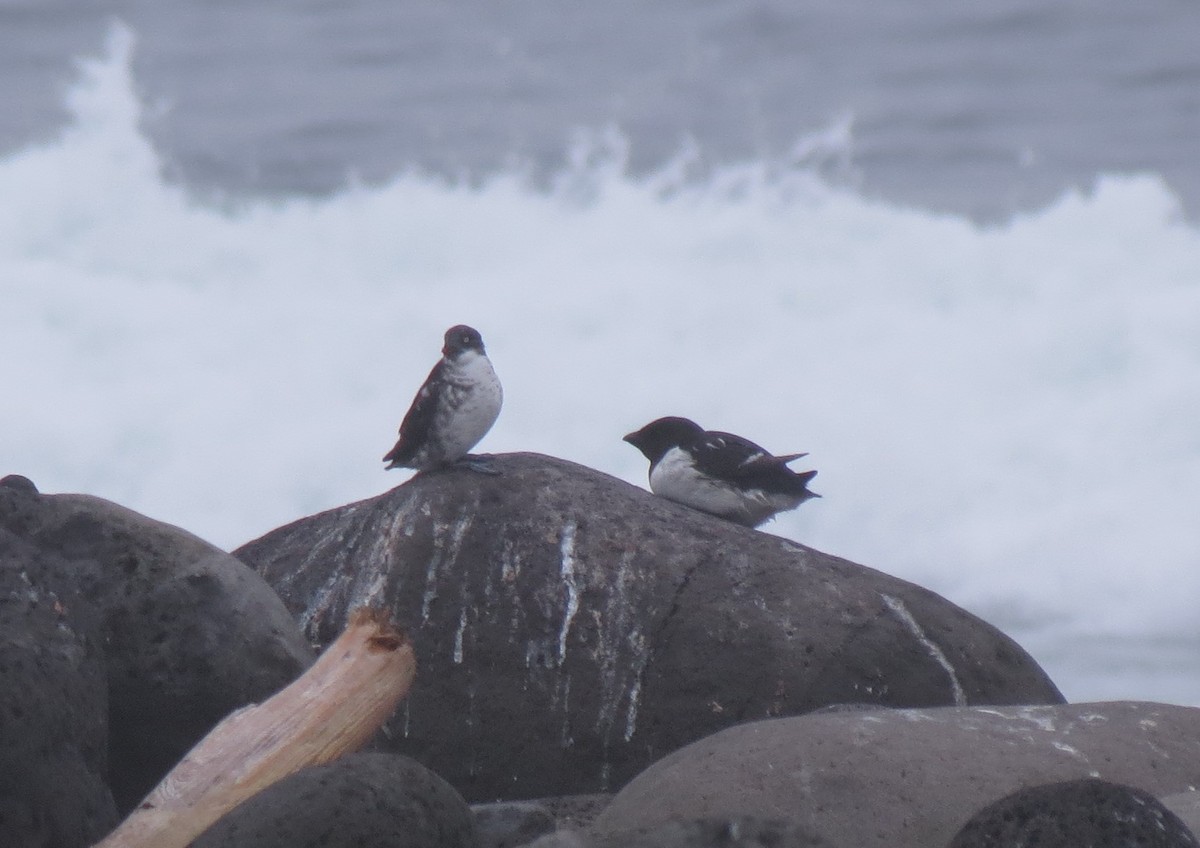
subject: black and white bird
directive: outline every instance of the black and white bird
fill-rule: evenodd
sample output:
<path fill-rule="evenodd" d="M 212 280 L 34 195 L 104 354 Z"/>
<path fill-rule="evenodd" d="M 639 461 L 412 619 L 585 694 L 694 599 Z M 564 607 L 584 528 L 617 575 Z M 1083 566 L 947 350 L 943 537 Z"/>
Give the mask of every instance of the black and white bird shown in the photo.
<path fill-rule="evenodd" d="M 486 461 L 468 453 L 490 429 L 498 417 L 502 404 L 502 388 L 484 348 L 480 333 L 467 325 L 456 325 L 445 333 L 442 359 L 436 363 L 414 399 L 400 426 L 398 442 L 383 458 L 387 469 L 402 467 L 423 471 L 452 465 L 458 465 L 486 473 L 494 473 Z"/>
<path fill-rule="evenodd" d="M 756 444 L 736 435 L 717 431 L 706 431 L 693 421 L 680 417 L 663 417 L 625 436 L 624 440 L 638 448 L 650 460 L 649 479 L 651 491 L 662 497 L 745 526 L 757 527 L 782 511 L 793 509 L 808 499 L 820 496 L 806 488 L 808 483 L 818 473 L 814 470 L 796 473 L 786 464 L 807 454 L 803 453 L 775 456 Z"/>

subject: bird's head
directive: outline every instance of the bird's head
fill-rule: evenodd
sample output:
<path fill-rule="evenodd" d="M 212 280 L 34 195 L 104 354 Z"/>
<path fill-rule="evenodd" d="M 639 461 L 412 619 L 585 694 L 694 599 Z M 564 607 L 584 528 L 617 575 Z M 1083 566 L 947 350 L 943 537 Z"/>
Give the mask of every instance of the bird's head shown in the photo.
<path fill-rule="evenodd" d="M 480 333 L 472 327 L 465 325 L 457 325 L 446 331 L 444 338 L 444 346 L 442 350 L 443 355 L 450 358 L 454 358 L 467 351 L 473 351 L 481 355 L 485 354 L 484 345 Z"/>
<path fill-rule="evenodd" d="M 703 429 L 696 423 L 686 418 L 669 416 L 651 422 L 640 429 L 624 436 L 623 440 L 636 447 L 653 463 L 661 459 L 671 448 L 692 443 L 704 433 Z"/>

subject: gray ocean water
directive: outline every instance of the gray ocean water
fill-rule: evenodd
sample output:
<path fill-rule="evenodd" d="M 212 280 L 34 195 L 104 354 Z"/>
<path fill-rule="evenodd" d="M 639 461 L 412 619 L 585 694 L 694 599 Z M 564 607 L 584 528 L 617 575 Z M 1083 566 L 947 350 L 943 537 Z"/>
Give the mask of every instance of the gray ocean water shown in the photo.
<path fill-rule="evenodd" d="M 299 516 L 361 499 L 395 483 L 378 465 L 441 330 L 462 320 L 485 328 L 511 398 L 484 450 L 540 450 L 646 485 L 644 463 L 618 436 L 661 414 L 686 414 L 781 450 L 811 450 L 824 499 L 780 518 L 769 531 L 919 583 L 1001 627 L 1035 655 L 1072 700 L 1128 697 L 1199 704 L 1200 494 L 1200 239 L 1200 2 L 782 3 L 740 1 L 639 4 L 176 0 L 0 0 L 0 385 L 0 471 L 26 474 L 44 490 L 97 493 L 231 548 Z M 511 173 L 557 190 L 539 195 L 507 176 L 467 192 L 422 175 L 476 183 Z M 615 153 L 634 177 L 668 168 L 667 179 L 632 181 L 607 165 Z M 338 193 L 356 180 L 379 188 Z"/>
<path fill-rule="evenodd" d="M 0 0 L 0 156 L 55 134 L 66 120 L 62 91 L 75 76 L 74 58 L 98 52 L 114 19 L 122 20 L 137 36 L 135 71 L 140 92 L 152 106 L 145 125 L 171 177 L 200 193 L 268 195 L 333 192 L 352 179 L 374 184 L 409 169 L 475 181 L 515 167 L 546 180 L 564 165 L 580 135 L 615 130 L 627 146 L 627 168 L 634 174 L 657 170 L 683 152 L 698 179 L 722 164 L 755 161 L 777 168 L 810 167 L 871 197 L 993 221 L 1047 202 L 1068 187 L 1088 187 L 1099 173 L 1151 172 L 1162 176 L 1192 216 L 1200 207 L 1200 4 L 1190 0 L 1002 0 L 982 5 L 932 0 L 886 3 L 859 0 L 663 0 L 654 4 L 465 0 L 456 3 L 377 0 L 173 0 Z M 801 143 L 824 134 L 834 137 L 829 145 Z"/>

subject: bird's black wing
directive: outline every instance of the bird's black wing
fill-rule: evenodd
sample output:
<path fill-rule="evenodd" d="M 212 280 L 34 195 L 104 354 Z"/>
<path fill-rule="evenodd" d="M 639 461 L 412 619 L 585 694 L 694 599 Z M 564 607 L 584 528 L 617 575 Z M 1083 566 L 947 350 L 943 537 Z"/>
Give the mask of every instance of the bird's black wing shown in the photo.
<path fill-rule="evenodd" d="M 815 476 L 817 471 L 793 472 L 786 463 L 807 455 L 803 453 L 775 456 L 757 444 L 737 435 L 711 430 L 692 449 L 698 470 L 711 476 L 718 477 L 744 489 L 753 488 L 788 494 L 806 494 L 806 483 Z"/>
<path fill-rule="evenodd" d="M 732 481 L 736 480 L 745 474 L 747 468 L 770 456 L 762 447 L 737 435 L 718 431 L 708 431 L 687 448 L 694 458 L 697 469 L 707 475 Z"/>
<path fill-rule="evenodd" d="M 383 457 L 383 461 L 401 465 L 412 459 L 425 443 L 433 425 L 437 407 L 437 398 L 443 383 L 444 360 L 438 360 L 415 397 L 400 426 L 398 441 L 388 454 Z"/>

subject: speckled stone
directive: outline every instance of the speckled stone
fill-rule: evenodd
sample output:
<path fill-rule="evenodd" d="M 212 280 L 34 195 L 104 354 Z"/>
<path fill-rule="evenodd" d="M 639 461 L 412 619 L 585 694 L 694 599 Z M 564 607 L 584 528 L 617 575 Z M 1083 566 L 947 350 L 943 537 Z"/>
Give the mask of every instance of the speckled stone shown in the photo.
<path fill-rule="evenodd" d="M 518 802 L 514 801 L 472 805 L 471 809 L 477 824 L 481 848 L 518 848 L 547 833 L 553 832 L 557 826 L 555 817 L 547 806 L 534 802 Z"/>
<path fill-rule="evenodd" d="M 93 844 L 117 823 L 117 810 L 106 782 L 108 697 L 100 615 L 72 586 L 70 565 L 0 527 L 0 845 L 9 848 L 79 848 Z M 11 487 L 0 483 L 0 511 L 11 504 L 11 498 L 36 497 L 36 491 Z"/>
<path fill-rule="evenodd" d="M 1200 789 L 1192 789 L 1185 792 L 1159 797 L 1163 804 L 1176 815 L 1191 831 L 1194 835 L 1200 838 Z"/>
<path fill-rule="evenodd" d="M 1007 848 L 1011 846 L 1028 846 L 1032 848 L 1131 848 L 1200 848 L 1200 844 L 1184 823 L 1155 797 L 1142 790 L 1097 779 L 1082 779 L 1023 788 L 989 805 L 975 814 L 951 841 L 949 848 Z"/>
<path fill-rule="evenodd" d="M 372 753 L 346 756 L 331 764 L 305 769 L 263 790 L 223 817 L 192 843 L 194 848 L 407 848 L 479 848 L 475 820 L 467 804 L 444 780 L 408 758 L 388 754 Z"/>
<path fill-rule="evenodd" d="M 233 557 L 182 529 L 154 520 L 103 499 L 84 495 L 43 494 L 11 477 L 0 489 L 0 527 L 39 554 L 59 558 L 69 564 L 71 586 L 100 614 L 108 685 L 109 783 L 120 812 L 131 810 L 195 742 L 234 709 L 266 698 L 295 678 L 311 661 L 313 652 L 279 598 L 255 573 Z"/>
<path fill-rule="evenodd" d="M 794 823 L 784 820 L 769 820 L 748 816 L 735 816 L 692 820 L 678 820 L 639 830 L 597 835 L 566 831 L 561 831 L 533 842 L 528 848 L 842 848 Z"/>
<path fill-rule="evenodd" d="M 795 820 L 832 843 L 855 848 L 927 848 L 947 845 L 963 825 L 983 807 L 1025 786 L 1098 777 L 1157 796 L 1179 792 L 1200 784 L 1200 708 L 1133 702 L 1009 707 L 897 709 L 818 714 L 749 723 L 722 731 L 665 757 L 632 780 L 593 823 L 591 833 L 597 836 L 656 826 L 670 820 L 727 815 L 748 815 Z"/>
<path fill-rule="evenodd" d="M 613 791 L 658 758 L 683 745 L 741 721 L 804 713 L 831 703 L 862 702 L 892 706 L 1062 702 L 1061 694 L 1034 661 L 1004 634 L 929 591 L 865 567 L 679 506 L 600 472 L 537 454 L 495 455 L 496 477 L 458 469 L 421 474 L 384 495 L 297 521 L 235 551 L 277 589 L 315 643 L 326 644 L 342 629 L 349 609 L 368 602 L 389 608 L 414 637 L 420 671 L 410 698 L 390 726 L 392 747 L 436 769 L 473 802 Z"/>

